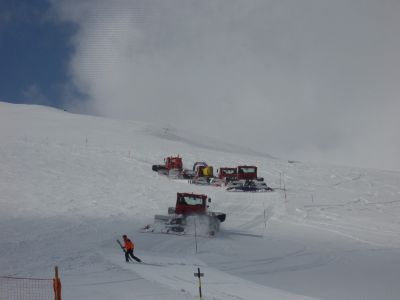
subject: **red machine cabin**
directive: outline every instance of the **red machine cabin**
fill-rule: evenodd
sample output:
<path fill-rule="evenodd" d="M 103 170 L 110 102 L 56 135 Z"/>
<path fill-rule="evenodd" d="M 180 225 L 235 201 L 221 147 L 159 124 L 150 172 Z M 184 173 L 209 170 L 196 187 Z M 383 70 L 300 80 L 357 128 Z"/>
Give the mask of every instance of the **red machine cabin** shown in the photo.
<path fill-rule="evenodd" d="M 174 157 L 170 156 L 172 157 L 167 157 L 165 160 L 165 167 L 168 171 L 173 169 L 176 170 L 182 171 L 183 167 L 182 158 L 178 156 L 176 157 Z"/>
<path fill-rule="evenodd" d="M 240 180 L 242 179 L 247 180 L 257 180 L 257 167 L 255 166 L 238 166 L 237 169 L 237 179 Z"/>
<path fill-rule="evenodd" d="M 219 170 L 219 174 L 218 178 L 221 179 L 225 179 L 226 181 L 235 180 L 236 180 L 237 176 L 237 170 L 236 168 L 226 167 L 221 167 Z"/>
<path fill-rule="evenodd" d="M 207 195 L 188 193 L 177 193 L 177 199 L 175 211 L 176 214 L 181 214 L 185 215 L 192 214 L 204 214 L 206 213 L 207 205 Z"/>

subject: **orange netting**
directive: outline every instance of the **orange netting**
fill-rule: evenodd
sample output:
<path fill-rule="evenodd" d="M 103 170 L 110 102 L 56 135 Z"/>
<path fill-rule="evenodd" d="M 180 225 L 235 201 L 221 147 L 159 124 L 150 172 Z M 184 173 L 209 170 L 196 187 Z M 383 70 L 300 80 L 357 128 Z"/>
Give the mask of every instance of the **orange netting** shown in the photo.
<path fill-rule="evenodd" d="M 55 294 L 53 284 L 53 279 L 44 279 L 26 278 L 22 278 L 3 276 L 5 277 L 0 276 L 0 300 L 55 300 Z"/>

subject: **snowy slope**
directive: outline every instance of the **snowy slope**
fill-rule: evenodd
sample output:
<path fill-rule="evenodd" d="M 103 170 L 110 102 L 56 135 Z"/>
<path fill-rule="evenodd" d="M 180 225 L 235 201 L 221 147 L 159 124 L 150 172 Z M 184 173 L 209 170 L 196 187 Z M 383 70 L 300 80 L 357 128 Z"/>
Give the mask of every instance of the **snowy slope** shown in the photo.
<path fill-rule="evenodd" d="M 197 282 L 193 274 L 199 266 L 205 274 L 203 288 L 206 299 L 398 299 L 400 295 L 398 280 L 400 273 L 400 174 L 396 172 L 287 162 L 203 137 L 192 136 L 184 131 L 160 128 L 154 125 L 71 114 L 45 107 L 0 103 L 0 275 L 51 276 L 52 265 L 59 265 L 63 282 L 64 299 L 197 299 Z M 259 173 L 271 187 L 286 187 L 286 193 L 281 190 L 271 193 L 230 193 L 214 187 L 193 186 L 183 181 L 170 180 L 151 171 L 151 164 L 162 162 L 163 156 L 180 153 L 187 167 L 199 160 L 205 160 L 215 167 L 254 164 L 259 165 Z M 227 212 L 227 219 L 216 238 L 200 238 L 197 254 L 193 237 L 140 233 L 138 229 L 152 221 L 154 214 L 166 214 L 168 206 L 174 205 L 176 192 L 199 192 L 208 194 L 212 199 L 212 209 Z M 136 241 L 136 254 L 149 264 L 126 264 L 115 240 L 125 233 Z"/>

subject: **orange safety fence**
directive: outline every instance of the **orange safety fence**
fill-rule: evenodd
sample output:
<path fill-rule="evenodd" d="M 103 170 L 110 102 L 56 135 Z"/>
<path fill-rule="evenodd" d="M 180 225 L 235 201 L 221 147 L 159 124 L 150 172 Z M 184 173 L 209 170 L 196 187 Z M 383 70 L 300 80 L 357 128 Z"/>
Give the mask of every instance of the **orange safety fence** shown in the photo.
<path fill-rule="evenodd" d="M 0 276 L 0 300 L 61 300 L 61 283 L 57 270 L 55 279 L 29 278 L 6 276 Z"/>

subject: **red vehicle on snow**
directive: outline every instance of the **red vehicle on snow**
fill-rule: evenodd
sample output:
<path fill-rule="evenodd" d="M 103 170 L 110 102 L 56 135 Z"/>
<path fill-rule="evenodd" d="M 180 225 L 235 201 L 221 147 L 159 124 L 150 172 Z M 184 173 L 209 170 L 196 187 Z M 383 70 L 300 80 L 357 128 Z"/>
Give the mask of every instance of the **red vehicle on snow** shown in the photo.
<path fill-rule="evenodd" d="M 189 170 L 184 170 L 183 167 L 183 162 L 182 157 L 176 156 L 170 156 L 164 159 L 164 165 L 154 165 L 152 166 L 152 170 L 161 174 L 176 178 L 180 178 L 189 179 L 193 177 L 192 172 Z"/>
<path fill-rule="evenodd" d="M 257 177 L 257 167 L 255 166 L 251 166 L 243 165 L 241 166 L 236 167 L 238 168 L 226 167 L 221 167 L 219 170 L 218 178 L 225 181 L 227 183 L 231 181 L 244 180 L 257 180 L 261 181 L 264 179 L 262 178 Z"/>
<path fill-rule="evenodd" d="M 190 230 L 189 228 L 198 220 L 199 224 L 206 225 L 201 227 L 206 228 L 208 234 L 213 236 L 218 229 L 219 231 L 220 223 L 225 221 L 226 213 L 214 212 L 209 211 L 208 204 L 212 200 L 203 194 L 183 193 L 177 193 L 176 206 L 168 208 L 168 215 L 155 215 L 154 220 L 154 226 L 148 229 L 155 231 L 159 230 L 164 233 L 179 233 L 183 234 Z"/>
<path fill-rule="evenodd" d="M 257 167 L 255 166 L 238 166 L 237 169 L 237 180 L 257 180 Z"/>
<path fill-rule="evenodd" d="M 218 178 L 227 182 L 232 180 L 236 180 L 237 178 L 237 170 L 236 168 L 228 167 L 221 167 L 219 170 L 218 174 Z"/>

